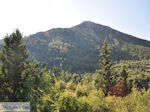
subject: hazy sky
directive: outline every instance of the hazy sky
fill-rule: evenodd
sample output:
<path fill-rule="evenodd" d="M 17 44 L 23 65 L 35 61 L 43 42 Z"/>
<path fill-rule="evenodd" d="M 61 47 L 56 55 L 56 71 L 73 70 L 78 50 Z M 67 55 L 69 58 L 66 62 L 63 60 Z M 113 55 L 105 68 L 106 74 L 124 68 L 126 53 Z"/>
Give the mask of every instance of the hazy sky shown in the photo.
<path fill-rule="evenodd" d="M 63 27 L 70 27 L 78 24 L 82 22 L 83 21 L 92 21 L 101 24 L 109 26 L 117 30 L 145 39 L 150 40 L 150 0 L 0 0 L 0 38 L 4 37 L 7 34 L 9 34 L 17 28 L 19 28 L 25 37 L 25 35 L 27 35 L 35 33 L 40 31 L 44 31 L 48 30 L 52 28 Z"/>

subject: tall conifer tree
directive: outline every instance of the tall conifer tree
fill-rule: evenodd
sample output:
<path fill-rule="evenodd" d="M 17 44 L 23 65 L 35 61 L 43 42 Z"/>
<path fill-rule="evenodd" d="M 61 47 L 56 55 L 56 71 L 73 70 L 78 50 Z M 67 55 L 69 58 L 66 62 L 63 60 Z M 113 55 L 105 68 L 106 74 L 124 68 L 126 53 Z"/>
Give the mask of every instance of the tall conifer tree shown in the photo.
<path fill-rule="evenodd" d="M 22 101 L 23 95 L 22 97 L 23 93 L 22 87 L 23 89 L 23 83 L 25 79 L 26 75 L 22 72 L 25 70 L 25 66 L 27 65 L 27 61 L 28 55 L 27 51 L 26 46 L 22 41 L 22 36 L 19 30 L 16 30 L 15 32 L 10 35 L 5 37 L 4 40 L 4 44 L 2 50 L 0 54 L 0 58 L 2 65 L 2 73 L 5 77 L 5 82 L 7 85 L 7 94 L 6 94 L 10 102 L 11 101 Z"/>
<path fill-rule="evenodd" d="M 112 61 L 110 55 L 110 49 L 107 42 L 107 37 L 104 41 L 104 45 L 102 47 L 100 55 L 100 60 L 99 65 L 101 69 L 99 71 L 99 75 L 102 75 L 103 79 L 101 83 L 103 85 L 101 85 L 106 96 L 108 94 L 110 87 L 112 84 Z"/>

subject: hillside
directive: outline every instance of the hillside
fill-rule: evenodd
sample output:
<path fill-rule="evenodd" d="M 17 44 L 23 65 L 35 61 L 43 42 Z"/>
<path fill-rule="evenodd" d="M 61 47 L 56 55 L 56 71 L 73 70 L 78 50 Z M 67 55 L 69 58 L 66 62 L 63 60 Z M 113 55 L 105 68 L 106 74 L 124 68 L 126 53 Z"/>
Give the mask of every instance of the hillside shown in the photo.
<path fill-rule="evenodd" d="M 112 53 L 111 53 L 113 61 L 114 60 L 122 60 L 139 59 L 139 57 L 144 58 L 150 58 L 150 42 L 145 40 L 140 39 L 130 35 L 122 33 L 107 26 L 105 26 L 88 21 L 84 22 L 71 28 L 58 28 L 49 30 L 45 32 L 40 32 L 29 36 L 24 38 L 27 45 L 27 47 L 30 53 L 30 57 L 33 59 L 35 58 L 41 62 L 46 62 L 49 68 L 56 67 L 61 68 L 70 72 L 78 72 L 76 73 L 85 72 L 94 72 L 97 67 L 98 62 L 99 58 L 100 47 L 103 45 L 103 42 L 106 36 L 111 47 Z"/>

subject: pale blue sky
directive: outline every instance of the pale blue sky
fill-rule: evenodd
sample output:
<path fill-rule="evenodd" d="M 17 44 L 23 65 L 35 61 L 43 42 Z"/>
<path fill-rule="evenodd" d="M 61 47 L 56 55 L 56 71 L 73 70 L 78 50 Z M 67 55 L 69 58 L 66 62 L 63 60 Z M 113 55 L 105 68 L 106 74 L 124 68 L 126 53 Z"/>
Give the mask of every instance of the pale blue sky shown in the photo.
<path fill-rule="evenodd" d="M 1 38 L 15 30 L 17 28 L 19 28 L 23 34 L 23 35 L 27 35 L 35 33 L 40 31 L 44 31 L 48 30 L 52 28 L 63 27 L 70 27 L 78 24 L 82 22 L 83 21 L 92 21 L 101 24 L 109 26 L 113 28 L 122 32 L 136 36 L 145 39 L 150 40 L 150 0 L 0 0 L 0 38 Z"/>

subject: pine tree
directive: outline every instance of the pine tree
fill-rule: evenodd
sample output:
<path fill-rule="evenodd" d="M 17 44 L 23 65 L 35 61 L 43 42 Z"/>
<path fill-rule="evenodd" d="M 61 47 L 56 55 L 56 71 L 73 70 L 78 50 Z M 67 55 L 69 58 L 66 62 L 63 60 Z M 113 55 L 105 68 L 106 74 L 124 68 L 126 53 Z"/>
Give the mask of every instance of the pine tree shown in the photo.
<path fill-rule="evenodd" d="M 101 85 L 105 95 L 107 96 L 107 95 L 112 84 L 112 61 L 110 55 L 110 49 L 107 42 L 107 39 L 105 39 L 104 42 L 104 44 L 101 50 L 100 56 L 100 60 L 99 65 L 101 69 L 99 71 L 99 75 L 102 75 L 103 78 L 101 84 L 103 85 Z"/>
<path fill-rule="evenodd" d="M 121 71 L 120 74 L 123 82 L 126 86 L 127 82 L 128 74 L 124 66 L 121 68 Z"/>
<path fill-rule="evenodd" d="M 27 51 L 26 46 L 22 41 L 22 36 L 19 30 L 16 30 L 15 32 L 10 35 L 5 37 L 4 40 L 4 44 L 2 50 L 0 54 L 0 60 L 2 64 L 2 74 L 3 74 L 5 78 L 4 83 L 8 84 L 7 85 L 7 90 L 6 88 L 7 93 L 6 96 L 8 97 L 8 101 L 23 101 L 23 99 L 21 98 L 25 97 L 22 89 L 23 89 L 23 83 L 25 79 L 28 76 L 23 73 L 25 70 L 26 66 L 28 62 L 27 60 L 28 56 L 28 55 Z"/>
<path fill-rule="evenodd" d="M 120 74 L 121 78 L 121 82 L 125 85 L 127 92 L 128 93 L 130 93 L 131 89 L 130 84 L 127 80 L 128 76 L 128 73 L 124 65 L 121 69 Z"/>

